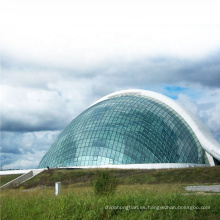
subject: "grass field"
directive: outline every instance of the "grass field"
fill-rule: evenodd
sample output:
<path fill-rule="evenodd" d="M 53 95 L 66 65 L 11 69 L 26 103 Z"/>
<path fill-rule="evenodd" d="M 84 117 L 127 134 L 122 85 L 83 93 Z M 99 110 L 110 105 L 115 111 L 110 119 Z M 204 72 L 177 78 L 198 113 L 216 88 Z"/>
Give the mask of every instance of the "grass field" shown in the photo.
<path fill-rule="evenodd" d="M 220 184 L 220 167 L 211 167 L 209 168 L 193 168 L 165 170 L 108 170 L 111 174 L 116 176 L 119 184 L 115 194 L 108 196 L 97 196 L 94 192 L 92 184 L 96 170 L 79 170 L 81 169 L 69 170 L 65 169 L 61 170 L 51 170 L 43 172 L 16 189 L 4 190 L 1 193 L 1 219 L 84 219 L 220 219 L 220 193 L 188 193 L 184 187 L 188 185 L 207 184 Z M 55 197 L 54 190 L 54 183 L 61 180 L 62 188 L 61 195 Z"/>
<path fill-rule="evenodd" d="M 111 169 L 104 169 L 117 177 L 120 185 L 145 184 L 161 184 L 167 183 L 171 184 L 175 183 L 182 184 L 209 184 L 220 183 L 220 167 L 203 167 L 193 168 L 175 169 L 141 170 L 133 170 Z M 46 170 L 35 177 L 26 182 L 22 186 L 25 188 L 31 188 L 44 185 L 45 186 L 54 186 L 55 181 L 56 183 L 61 181 L 64 186 L 72 184 L 83 186 L 91 186 L 92 181 L 95 173 L 98 169 L 49 169 L 51 170 Z"/>
<path fill-rule="evenodd" d="M 22 175 L 23 174 L 14 174 L 10 175 L 0 175 L 0 186 L 2 186 L 7 183 L 16 178 Z"/>

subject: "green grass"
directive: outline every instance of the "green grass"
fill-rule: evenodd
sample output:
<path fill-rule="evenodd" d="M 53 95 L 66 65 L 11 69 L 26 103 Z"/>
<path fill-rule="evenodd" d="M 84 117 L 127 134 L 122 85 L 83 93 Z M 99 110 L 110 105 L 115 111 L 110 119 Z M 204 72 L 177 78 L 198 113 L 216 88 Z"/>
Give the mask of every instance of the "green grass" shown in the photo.
<path fill-rule="evenodd" d="M 123 185 L 119 187 L 114 195 L 110 196 L 96 196 L 91 187 L 77 187 L 69 186 L 63 189 L 61 195 L 57 196 L 54 195 L 54 189 L 50 187 L 46 189 L 22 190 L 6 190 L 2 193 L 1 220 L 18 219 L 91 219 L 162 219 L 219 219 L 220 215 L 220 195 L 202 196 L 189 195 L 187 196 L 180 194 L 184 190 L 178 185 L 163 184 L 147 185 L 136 185 Z M 210 207 L 210 209 L 200 209 L 206 206 Z M 189 208 L 184 210 L 183 207 Z M 177 208 L 181 206 L 181 210 Z M 173 209 L 174 205 L 176 209 Z"/>
<path fill-rule="evenodd" d="M 105 169 L 115 176 L 116 176 L 120 185 L 127 184 L 131 185 L 134 184 L 161 184 L 168 183 L 172 184 L 176 183 L 183 184 L 211 184 L 220 183 L 220 165 L 215 167 L 205 167 L 177 169 L 147 170 L 132 170 L 110 169 Z M 49 169 L 51 170 L 46 170 L 35 177 L 26 182 L 22 186 L 25 188 L 31 188 L 44 185 L 45 186 L 54 186 L 54 182 L 62 182 L 62 185 L 66 185 L 73 184 L 83 186 L 90 186 L 98 169 Z"/>
<path fill-rule="evenodd" d="M 11 175 L 0 175 L 0 186 L 2 186 L 7 183 L 18 177 L 22 175 L 23 174 L 15 174 Z"/>
<path fill-rule="evenodd" d="M 96 170 L 83 170 L 79 169 L 71 170 L 67 169 L 57 170 L 47 170 L 38 175 L 16 189 L 2 190 L 1 195 L 1 220 L 20 219 L 63 219 L 131 219 L 220 219 L 220 193 L 205 193 L 201 194 L 197 193 L 187 192 L 184 187 L 193 184 L 219 184 L 220 180 L 219 175 L 220 171 L 220 167 L 210 167 L 208 168 L 193 168 L 165 170 L 119 170 L 107 169 L 111 174 L 116 176 L 119 184 L 115 193 L 108 196 L 102 196 L 95 194 L 92 184 L 95 176 Z M 54 183 L 57 181 L 61 181 L 62 188 L 60 196 L 55 196 Z M 210 207 L 210 209 L 204 209 L 204 207 Z"/>
<path fill-rule="evenodd" d="M 102 196 L 103 195 L 109 195 L 107 196 L 114 194 L 118 186 L 118 182 L 116 176 L 112 175 L 111 174 L 110 172 L 106 171 L 97 171 L 95 177 L 93 181 L 93 186 L 95 194 L 98 195 Z"/>

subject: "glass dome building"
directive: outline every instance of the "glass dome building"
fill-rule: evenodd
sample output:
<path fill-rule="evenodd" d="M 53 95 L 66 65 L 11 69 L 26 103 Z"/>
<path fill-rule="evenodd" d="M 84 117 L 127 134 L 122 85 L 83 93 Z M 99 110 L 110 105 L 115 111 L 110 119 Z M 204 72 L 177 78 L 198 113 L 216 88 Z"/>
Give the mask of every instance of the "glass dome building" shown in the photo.
<path fill-rule="evenodd" d="M 83 167 L 87 166 L 92 167 L 97 166 L 101 167 L 142 168 L 166 168 L 177 167 L 200 166 L 213 166 L 220 163 L 220 145 L 211 133 L 198 118 L 175 101 L 161 94 L 145 90 L 124 90 L 106 96 L 96 102 L 77 117 L 63 130 L 51 146 L 40 162 L 39 168 L 48 167 Z"/>

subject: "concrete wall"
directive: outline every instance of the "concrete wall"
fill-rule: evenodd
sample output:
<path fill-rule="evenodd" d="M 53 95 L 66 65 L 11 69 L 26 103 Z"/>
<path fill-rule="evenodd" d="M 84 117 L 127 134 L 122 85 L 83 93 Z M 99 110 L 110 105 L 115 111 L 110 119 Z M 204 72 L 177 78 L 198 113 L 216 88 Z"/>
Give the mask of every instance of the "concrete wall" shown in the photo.
<path fill-rule="evenodd" d="M 1 187 L 0 188 L 0 189 L 4 189 L 12 187 L 15 187 L 19 185 L 23 182 L 27 180 L 28 179 L 33 176 L 33 171 L 29 171 L 31 172 L 26 173 L 21 176 L 20 176 L 17 178 L 7 183 Z"/>
<path fill-rule="evenodd" d="M 33 170 L 32 169 L 29 169 L 25 170 L 2 170 L 0 171 L 0 175 L 5 175 L 20 174 L 24 174 L 29 172 Z"/>

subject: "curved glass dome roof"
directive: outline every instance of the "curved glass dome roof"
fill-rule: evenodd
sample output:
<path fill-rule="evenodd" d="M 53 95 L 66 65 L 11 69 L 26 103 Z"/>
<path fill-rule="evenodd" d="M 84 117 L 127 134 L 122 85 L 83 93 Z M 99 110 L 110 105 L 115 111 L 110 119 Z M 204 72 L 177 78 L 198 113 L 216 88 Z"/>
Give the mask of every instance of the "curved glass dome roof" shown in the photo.
<path fill-rule="evenodd" d="M 120 164 L 134 164 L 157 163 L 180 163 L 209 164 L 206 154 L 198 137 L 191 127 L 181 115 L 169 105 L 153 96 L 147 96 L 138 91 L 143 90 L 129 90 L 110 95 L 101 99 L 83 112 L 70 123 L 60 134 L 40 162 L 39 168 L 46 167 L 95 166 L 99 165 Z"/>

